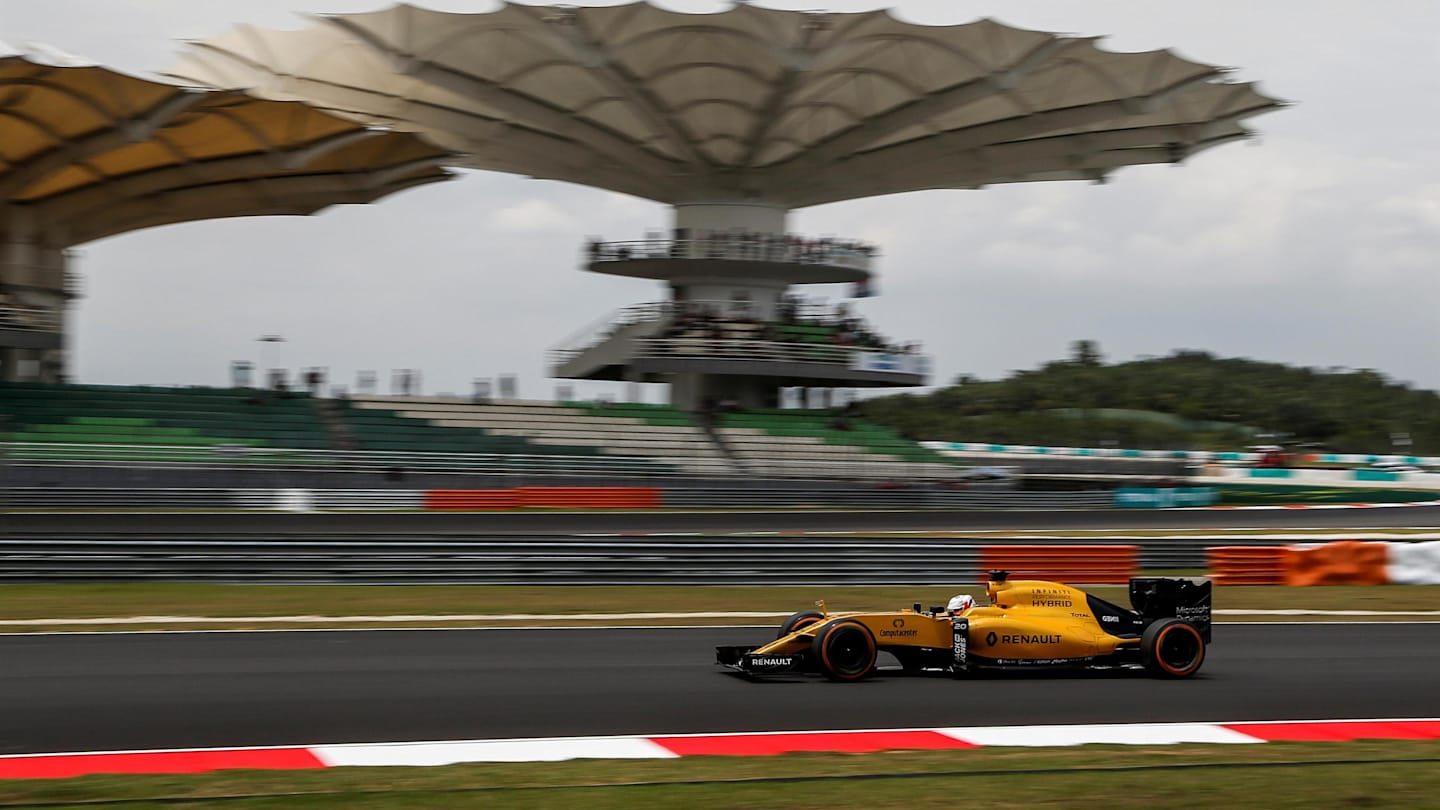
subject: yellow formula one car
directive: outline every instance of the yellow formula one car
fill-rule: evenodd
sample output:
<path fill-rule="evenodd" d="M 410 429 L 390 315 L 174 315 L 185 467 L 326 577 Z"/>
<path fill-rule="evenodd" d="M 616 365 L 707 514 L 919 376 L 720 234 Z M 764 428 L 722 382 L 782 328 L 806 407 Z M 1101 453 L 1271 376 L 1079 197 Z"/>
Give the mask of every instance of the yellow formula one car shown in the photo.
<path fill-rule="evenodd" d="M 1179 678 L 1191 677 L 1201 668 L 1211 636 L 1211 581 L 1203 578 L 1142 577 L 1130 579 L 1130 609 L 1117 606 L 1069 585 L 1039 580 L 1010 581 L 1006 572 L 994 571 L 987 585 L 988 606 L 974 606 L 954 611 L 939 607 L 872 613 L 828 613 L 823 610 L 795 613 L 781 627 L 776 640 L 757 647 L 716 647 L 717 663 L 750 676 L 816 672 L 838 681 L 860 680 L 875 672 L 878 652 L 890 653 L 906 671 L 938 670 L 958 675 L 977 671 L 1049 668 L 1142 669 L 1160 677 Z"/>

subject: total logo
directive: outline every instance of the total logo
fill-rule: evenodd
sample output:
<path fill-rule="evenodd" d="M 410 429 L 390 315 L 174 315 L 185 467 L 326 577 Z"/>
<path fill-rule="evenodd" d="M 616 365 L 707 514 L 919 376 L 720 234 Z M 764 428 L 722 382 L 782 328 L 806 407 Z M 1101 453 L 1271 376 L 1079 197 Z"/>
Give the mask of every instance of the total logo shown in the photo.
<path fill-rule="evenodd" d="M 892 622 L 892 629 L 881 629 L 880 636 L 884 638 L 889 638 L 912 637 L 918 635 L 918 630 L 906 628 L 906 621 L 902 618 L 895 618 Z"/>

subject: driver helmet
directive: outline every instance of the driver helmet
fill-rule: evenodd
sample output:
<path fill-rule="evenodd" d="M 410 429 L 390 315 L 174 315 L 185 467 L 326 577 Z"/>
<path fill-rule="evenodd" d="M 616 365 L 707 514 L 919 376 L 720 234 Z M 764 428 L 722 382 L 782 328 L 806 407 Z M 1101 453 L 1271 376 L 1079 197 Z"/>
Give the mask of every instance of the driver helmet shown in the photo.
<path fill-rule="evenodd" d="M 975 599 L 971 596 L 967 594 L 961 594 L 952 598 L 947 605 L 947 613 L 954 615 L 963 613 L 974 607 L 975 603 Z"/>

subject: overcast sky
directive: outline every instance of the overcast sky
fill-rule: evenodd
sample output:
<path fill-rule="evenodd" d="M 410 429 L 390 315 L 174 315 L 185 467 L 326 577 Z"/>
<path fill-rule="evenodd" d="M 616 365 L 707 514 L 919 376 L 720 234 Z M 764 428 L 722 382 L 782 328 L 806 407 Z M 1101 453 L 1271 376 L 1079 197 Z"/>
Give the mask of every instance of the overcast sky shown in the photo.
<path fill-rule="evenodd" d="M 1103 47 L 1121 51 L 1170 47 L 1191 59 L 1238 68 L 1236 75 L 1297 106 L 1250 120 L 1260 138 L 1206 152 L 1183 165 L 1122 169 L 1108 185 L 1034 184 L 973 191 L 925 192 L 809 208 L 792 215 L 792 231 L 862 238 L 882 245 L 878 296 L 855 307 L 881 332 L 898 341 L 920 340 L 937 359 L 937 384 L 964 373 L 993 378 L 1063 356 L 1074 339 L 1095 339 L 1111 362 L 1187 348 L 1303 365 L 1372 368 L 1428 388 L 1440 388 L 1440 53 L 1440 2 L 1395 0 L 1369 6 L 1316 0 L 1049 0 L 898 0 L 899 14 L 918 23 L 959 23 L 986 15 L 1017 26 L 1083 35 L 1108 35 Z M 288 342 L 267 348 L 266 365 L 327 366 L 338 383 L 353 383 L 356 370 L 422 369 L 425 392 L 468 392 L 474 378 L 517 373 L 522 397 L 550 398 L 557 382 L 547 377 L 547 351 L 571 333 L 626 305 L 660 298 L 658 284 L 580 272 L 578 258 L 586 234 L 627 240 L 668 224 L 668 212 L 659 204 L 561 183 L 468 171 L 462 179 L 307 218 L 238 219 L 157 228 L 85 245 L 77 262 L 88 292 L 76 311 L 73 348 L 79 382 L 225 385 L 230 361 L 258 358 L 260 334 L 281 334 Z M 361 12 L 390 4 L 370 0 L 0 0 L 0 40 L 41 41 L 120 69 L 149 75 L 173 61 L 177 38 L 209 37 L 240 21 L 267 27 L 301 27 L 299 12 Z M 764 6 L 852 11 L 878 7 L 858 0 L 765 0 Z M 684 11 L 718 11 L 713 0 L 668 0 L 660 5 Z M 426 1 L 443 10 L 488 10 L 491 2 Z M 581 386 L 587 394 L 625 393 L 612 383 Z M 843 288 L 811 288 L 835 300 Z"/>

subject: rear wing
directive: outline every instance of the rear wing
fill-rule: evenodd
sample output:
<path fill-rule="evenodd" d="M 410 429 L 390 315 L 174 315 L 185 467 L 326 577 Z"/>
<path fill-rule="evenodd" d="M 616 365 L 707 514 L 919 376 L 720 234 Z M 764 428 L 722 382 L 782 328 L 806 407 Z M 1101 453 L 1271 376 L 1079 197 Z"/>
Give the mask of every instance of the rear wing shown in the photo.
<path fill-rule="evenodd" d="M 1212 582 L 1209 578 L 1157 577 L 1138 577 L 1130 579 L 1130 600 L 1134 609 L 1148 624 L 1152 621 L 1165 618 L 1179 618 L 1195 626 L 1207 644 L 1211 641 Z"/>

